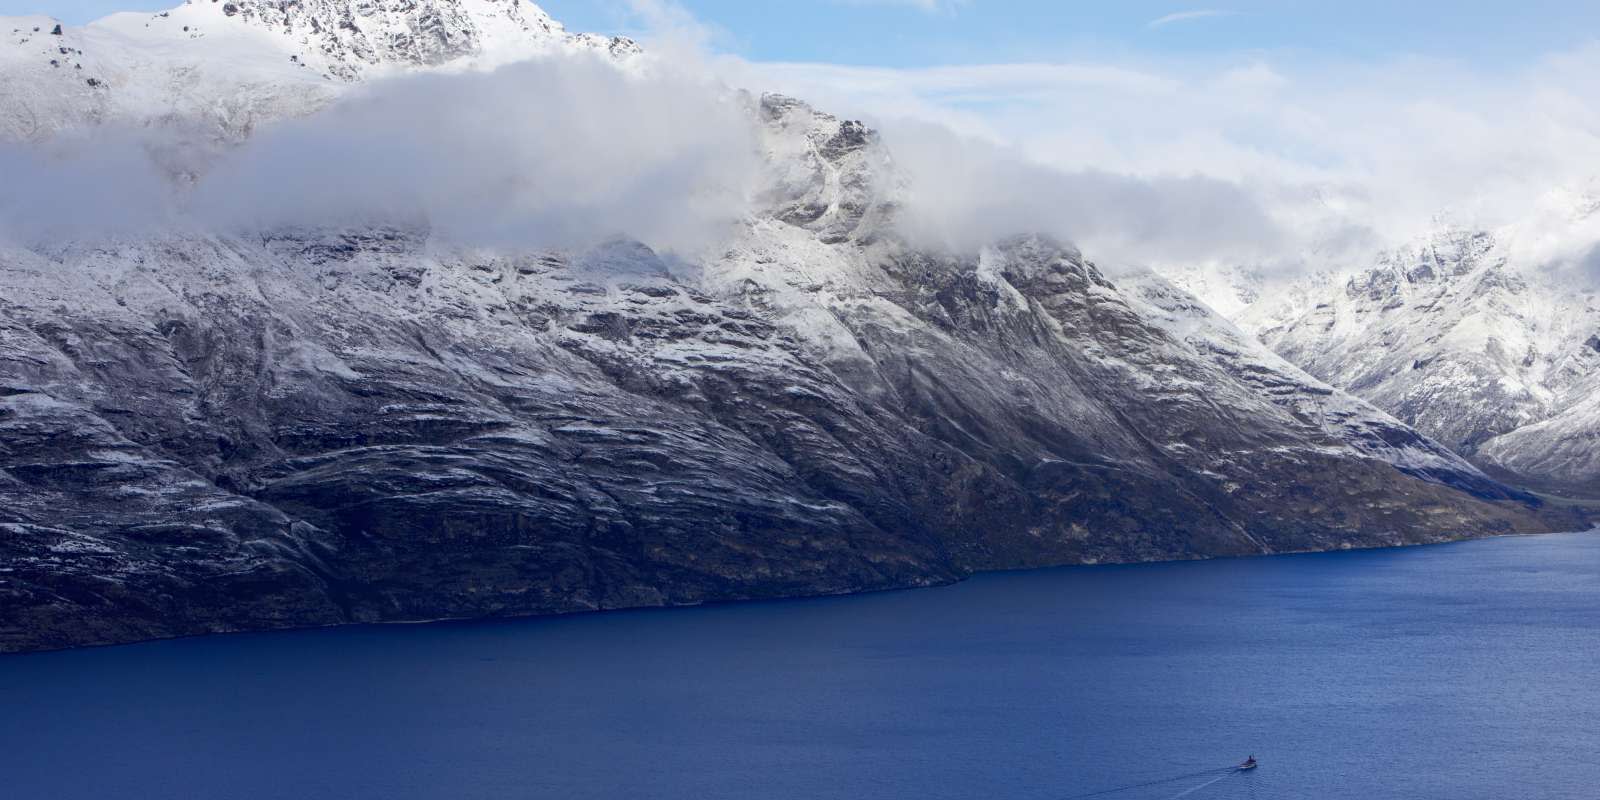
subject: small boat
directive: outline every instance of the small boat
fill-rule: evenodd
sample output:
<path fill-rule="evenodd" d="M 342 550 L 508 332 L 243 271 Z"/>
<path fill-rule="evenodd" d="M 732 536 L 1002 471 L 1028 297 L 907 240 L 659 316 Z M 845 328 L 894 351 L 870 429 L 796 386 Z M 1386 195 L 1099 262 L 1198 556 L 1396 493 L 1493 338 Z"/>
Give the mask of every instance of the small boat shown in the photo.
<path fill-rule="evenodd" d="M 1245 771 L 1255 769 L 1258 765 L 1258 763 L 1252 754 L 1251 756 L 1235 768 L 1239 771 Z"/>

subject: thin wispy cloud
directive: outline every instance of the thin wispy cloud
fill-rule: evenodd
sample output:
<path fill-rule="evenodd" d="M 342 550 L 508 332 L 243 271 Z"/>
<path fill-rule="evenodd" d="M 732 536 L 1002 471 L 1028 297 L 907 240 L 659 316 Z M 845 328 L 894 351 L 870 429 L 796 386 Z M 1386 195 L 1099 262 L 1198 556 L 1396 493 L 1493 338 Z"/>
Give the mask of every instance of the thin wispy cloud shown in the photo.
<path fill-rule="evenodd" d="M 901 7 L 915 10 L 931 14 L 951 14 L 961 7 L 967 5 L 970 0 L 833 0 L 833 2 L 846 5 L 863 6 L 880 6 Z"/>
<path fill-rule="evenodd" d="M 1233 16 L 1236 12 L 1219 9 L 1199 9 L 1173 13 L 1154 19 L 1147 23 L 1147 28 L 1158 28 L 1178 23 L 1210 18 Z"/>

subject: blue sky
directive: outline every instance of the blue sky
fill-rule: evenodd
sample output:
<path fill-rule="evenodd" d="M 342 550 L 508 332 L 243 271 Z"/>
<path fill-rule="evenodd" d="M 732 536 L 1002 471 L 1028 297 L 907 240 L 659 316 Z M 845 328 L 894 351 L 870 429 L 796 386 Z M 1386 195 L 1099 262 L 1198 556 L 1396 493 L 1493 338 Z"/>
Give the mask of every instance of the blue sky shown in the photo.
<path fill-rule="evenodd" d="M 1187 3 L 1156 0 L 811 0 L 804 2 L 752 2 L 748 0 L 680 0 L 683 7 L 718 31 L 716 48 L 758 61 L 804 61 L 897 67 L 1030 61 L 1068 61 L 1125 54 L 1184 55 L 1288 50 L 1339 58 L 1370 58 L 1402 53 L 1452 57 L 1484 64 L 1521 60 L 1537 54 L 1574 48 L 1600 33 L 1600 4 L 1587 0 L 1352 0 L 1247 0 Z M 173 6 L 178 0 L 0 0 L 0 14 L 46 13 L 77 24 L 116 10 L 153 10 Z M 575 30 L 626 31 L 632 26 L 624 0 L 544 0 L 546 10 Z M 1188 13 L 1168 24 L 1152 25 L 1152 20 Z"/>
<path fill-rule="evenodd" d="M 1344 57 L 1368 57 L 1394 52 L 1458 56 L 1470 59 L 1502 59 L 1575 46 L 1600 32 L 1600 4 L 1584 0 L 1337 0 L 1250 0 L 1186 3 L 1163 0 L 968 0 L 959 3 L 906 0 L 824 0 L 772 3 L 743 0 L 684 0 L 681 5 L 725 34 L 719 45 L 752 60 L 821 61 L 861 65 L 908 66 L 994 62 L 1075 60 L 1085 54 L 1122 51 L 1194 53 L 1291 49 Z M 593 0 L 547 0 L 545 9 L 574 28 L 604 30 L 620 27 L 619 3 Z M 1177 16 L 1165 25 L 1151 22 Z"/>

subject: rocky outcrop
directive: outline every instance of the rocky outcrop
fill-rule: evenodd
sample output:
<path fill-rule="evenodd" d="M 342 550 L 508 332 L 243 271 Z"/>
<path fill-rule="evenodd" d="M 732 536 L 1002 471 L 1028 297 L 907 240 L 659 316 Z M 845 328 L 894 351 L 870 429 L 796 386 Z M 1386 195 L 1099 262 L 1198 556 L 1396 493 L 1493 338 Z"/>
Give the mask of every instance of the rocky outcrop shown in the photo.
<path fill-rule="evenodd" d="M 621 57 L 639 53 L 638 45 L 626 38 L 567 33 L 561 25 L 527 0 L 459 0 L 450 3 L 433 0 L 377 0 L 355 3 L 344 0 L 233 0 L 219 6 L 228 23 L 247 25 L 277 34 L 297 48 L 296 61 L 324 70 L 328 75 L 344 81 L 356 81 L 376 70 L 398 67 L 432 67 L 488 55 L 499 60 L 529 55 L 542 47 L 583 47 Z M 207 12 L 202 5 L 197 15 Z"/>

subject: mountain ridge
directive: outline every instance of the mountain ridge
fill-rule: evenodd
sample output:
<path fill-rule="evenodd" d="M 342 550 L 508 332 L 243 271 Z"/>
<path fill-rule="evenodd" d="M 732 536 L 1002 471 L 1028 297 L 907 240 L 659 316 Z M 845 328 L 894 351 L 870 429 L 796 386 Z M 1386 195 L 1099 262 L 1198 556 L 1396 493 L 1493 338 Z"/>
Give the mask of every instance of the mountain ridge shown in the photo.
<path fill-rule="evenodd" d="M 948 582 L 980 570 L 1384 546 L 1577 527 L 1582 518 L 1504 486 L 1416 431 L 1267 352 L 1192 297 L 1153 276 L 1112 280 L 1074 247 L 1033 234 L 1004 239 L 972 254 L 918 249 L 893 227 L 906 182 L 875 132 L 789 97 L 742 96 L 767 168 L 755 209 L 705 252 L 669 259 L 625 237 L 582 248 L 477 246 L 433 236 L 425 227 L 377 224 L 232 232 L 154 230 L 100 240 L 0 247 L 0 609 L 0 650 L 28 650 L 232 630 L 548 613 L 895 588 Z M 249 79 L 278 101 L 223 136 L 241 142 L 278 115 L 311 114 L 337 96 L 336 82 L 284 60 Z M 105 74 L 190 75 L 189 89 L 230 90 L 228 62 L 111 68 Z M 218 119 L 199 92 L 145 106 Z M 481 0 L 396 2 L 360 6 L 417 13 Z M 66 127 L 100 124 L 93 114 L 62 114 Z M 593 54 L 589 40 L 560 39 L 560 47 Z M 341 4 L 263 3 L 272 10 Z"/>
<path fill-rule="evenodd" d="M 1500 475 L 1558 489 L 1592 486 L 1600 477 L 1587 445 L 1600 431 L 1600 419 L 1587 401 L 1600 386 L 1600 351 L 1587 343 L 1600 333 L 1600 296 L 1567 273 L 1540 266 L 1518 247 L 1519 230 L 1490 231 L 1447 223 L 1412 244 L 1380 255 L 1372 266 L 1343 277 L 1312 277 L 1234 315 L 1279 354 L 1320 378 L 1363 397 Z M 1575 218 L 1585 223 L 1594 212 L 1587 206 Z"/>

